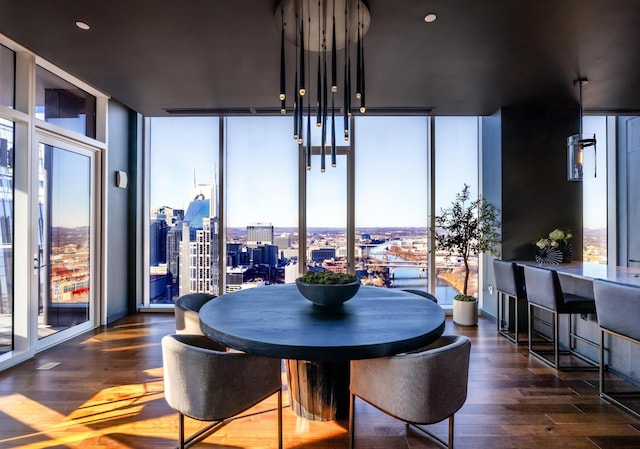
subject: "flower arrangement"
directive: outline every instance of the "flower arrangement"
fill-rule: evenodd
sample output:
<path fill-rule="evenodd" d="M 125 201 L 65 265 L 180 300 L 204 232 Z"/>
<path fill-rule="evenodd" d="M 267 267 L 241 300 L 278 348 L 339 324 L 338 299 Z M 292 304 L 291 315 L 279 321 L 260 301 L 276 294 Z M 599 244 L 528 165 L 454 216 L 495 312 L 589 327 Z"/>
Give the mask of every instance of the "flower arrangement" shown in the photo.
<path fill-rule="evenodd" d="M 543 237 L 536 242 L 537 252 L 535 258 L 538 263 L 552 264 L 567 263 L 571 262 L 572 254 L 572 247 L 570 240 L 572 237 L 572 233 L 568 230 L 564 230 L 557 228 L 548 234 L 548 237 Z"/>

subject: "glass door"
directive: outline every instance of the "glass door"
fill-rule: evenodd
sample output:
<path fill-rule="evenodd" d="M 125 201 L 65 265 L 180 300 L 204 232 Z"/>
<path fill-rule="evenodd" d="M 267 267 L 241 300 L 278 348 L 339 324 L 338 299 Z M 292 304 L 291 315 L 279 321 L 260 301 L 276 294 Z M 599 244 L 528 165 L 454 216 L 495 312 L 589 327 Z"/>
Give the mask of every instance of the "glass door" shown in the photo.
<path fill-rule="evenodd" d="M 34 275 L 37 271 L 37 306 L 38 316 L 37 335 L 39 346 L 44 347 L 91 328 L 95 318 L 94 253 L 96 235 L 94 223 L 95 173 L 95 158 L 91 151 L 78 145 L 64 143 L 42 135 L 37 145 L 38 167 L 37 209 L 33 215 L 36 247 L 34 254 Z"/>

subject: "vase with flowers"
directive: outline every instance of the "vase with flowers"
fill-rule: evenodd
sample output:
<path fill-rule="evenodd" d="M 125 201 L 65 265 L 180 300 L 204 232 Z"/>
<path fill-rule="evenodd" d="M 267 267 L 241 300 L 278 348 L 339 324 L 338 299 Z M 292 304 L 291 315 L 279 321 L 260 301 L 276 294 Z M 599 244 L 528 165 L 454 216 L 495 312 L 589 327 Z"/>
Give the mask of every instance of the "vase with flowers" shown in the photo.
<path fill-rule="evenodd" d="M 538 263 L 545 264 L 549 264 L 570 263 L 572 259 L 572 245 L 570 241 L 572 234 L 569 230 L 565 230 L 556 228 L 547 235 L 549 236 L 539 239 L 536 243 L 537 250 L 536 251 L 535 259 Z"/>

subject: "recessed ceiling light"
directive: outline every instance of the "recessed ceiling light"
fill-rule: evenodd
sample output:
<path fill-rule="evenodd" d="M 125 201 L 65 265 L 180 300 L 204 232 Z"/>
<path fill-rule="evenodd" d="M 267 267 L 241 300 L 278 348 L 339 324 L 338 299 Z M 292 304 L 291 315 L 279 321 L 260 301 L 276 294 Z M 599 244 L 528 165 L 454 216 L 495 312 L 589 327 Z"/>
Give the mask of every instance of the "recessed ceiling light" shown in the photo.
<path fill-rule="evenodd" d="M 76 21 L 75 24 L 78 28 L 84 30 L 88 30 L 91 28 L 90 25 L 85 22 L 81 21 Z"/>
<path fill-rule="evenodd" d="M 424 21 L 428 23 L 431 23 L 436 21 L 437 17 L 435 13 L 429 13 L 424 17 Z"/>

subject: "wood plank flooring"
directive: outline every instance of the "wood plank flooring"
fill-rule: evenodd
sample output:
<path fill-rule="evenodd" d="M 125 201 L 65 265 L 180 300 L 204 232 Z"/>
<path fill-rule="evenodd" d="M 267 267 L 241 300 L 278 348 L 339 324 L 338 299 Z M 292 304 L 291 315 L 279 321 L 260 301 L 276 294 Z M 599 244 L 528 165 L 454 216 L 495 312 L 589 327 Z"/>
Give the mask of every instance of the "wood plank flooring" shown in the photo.
<path fill-rule="evenodd" d="M 46 351 L 29 361 L 0 373 L 0 448 L 170 448 L 176 446 L 177 416 L 164 401 L 160 338 L 174 329 L 173 315 L 148 313 L 128 317 L 108 327 L 94 331 Z M 459 327 L 448 319 L 446 333 L 465 334 L 472 338 L 472 349 L 468 400 L 456 416 L 456 449 L 534 449 L 542 448 L 605 449 L 640 448 L 640 421 L 597 396 L 597 372 L 557 372 L 528 356 L 525 346 L 518 347 L 496 333 L 495 323 L 481 318 L 478 327 Z M 204 448 L 277 448 L 276 401 L 274 396 L 227 425 L 197 446 Z M 426 449 L 440 446 L 359 400 L 357 408 L 356 444 L 359 449 Z M 284 411 L 284 448 L 344 449 L 348 447 L 347 422 L 315 422 L 296 417 L 287 406 Z M 446 423 L 431 426 L 442 436 L 446 435 Z M 194 431 L 199 423 L 187 419 L 187 431 Z M 59 364 L 48 370 L 37 369 L 50 362 Z"/>

